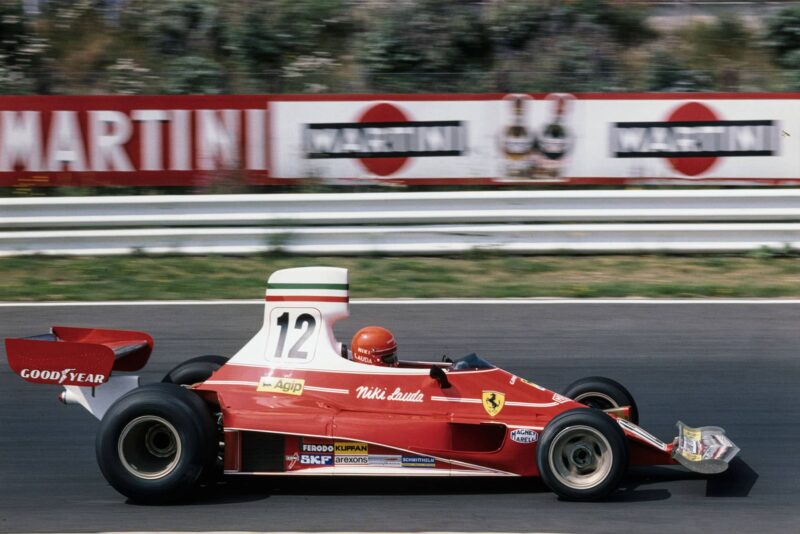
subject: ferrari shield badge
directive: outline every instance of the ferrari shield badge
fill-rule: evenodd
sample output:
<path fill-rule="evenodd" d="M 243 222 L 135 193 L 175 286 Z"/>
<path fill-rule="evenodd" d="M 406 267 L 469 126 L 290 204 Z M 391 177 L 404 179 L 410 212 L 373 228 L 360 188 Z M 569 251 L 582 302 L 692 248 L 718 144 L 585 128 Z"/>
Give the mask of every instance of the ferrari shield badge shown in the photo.
<path fill-rule="evenodd" d="M 488 414 L 493 417 L 501 411 L 504 405 L 505 399 L 504 393 L 493 391 L 482 391 L 482 397 L 483 405 Z"/>

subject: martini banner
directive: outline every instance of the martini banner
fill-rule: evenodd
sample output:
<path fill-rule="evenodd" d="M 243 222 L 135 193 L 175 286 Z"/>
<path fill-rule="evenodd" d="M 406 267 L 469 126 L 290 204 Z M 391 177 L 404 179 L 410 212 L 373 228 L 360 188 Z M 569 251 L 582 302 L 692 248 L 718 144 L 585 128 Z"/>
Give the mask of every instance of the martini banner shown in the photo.
<path fill-rule="evenodd" d="M 196 187 L 237 184 L 260 186 L 318 183 L 341 185 L 397 184 L 404 185 L 694 185 L 800 185 L 800 93 L 754 94 L 522 93 L 518 94 L 292 95 L 0 97 L 0 187 L 61 186 Z"/>

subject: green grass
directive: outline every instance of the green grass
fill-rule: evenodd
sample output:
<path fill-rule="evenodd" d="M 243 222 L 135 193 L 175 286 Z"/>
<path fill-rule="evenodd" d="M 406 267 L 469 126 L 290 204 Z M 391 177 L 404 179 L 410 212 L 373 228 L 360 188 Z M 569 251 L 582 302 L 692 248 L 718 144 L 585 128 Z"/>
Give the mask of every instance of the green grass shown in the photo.
<path fill-rule="evenodd" d="M 258 299 L 264 294 L 267 276 L 277 269 L 311 265 L 343 266 L 350 270 L 351 297 L 356 298 L 427 297 L 480 297 L 493 298 L 524 297 L 572 297 L 585 298 L 608 297 L 800 297 L 800 259 L 789 255 L 714 256 L 696 257 L 659 256 L 505 256 L 494 254 L 471 254 L 460 257 L 433 258 L 421 257 L 372 257 L 350 258 L 328 257 L 292 257 L 280 255 L 228 256 L 156 256 L 138 255 L 123 257 L 25 257 L 0 259 L 0 301 L 117 300 L 157 299 Z"/>

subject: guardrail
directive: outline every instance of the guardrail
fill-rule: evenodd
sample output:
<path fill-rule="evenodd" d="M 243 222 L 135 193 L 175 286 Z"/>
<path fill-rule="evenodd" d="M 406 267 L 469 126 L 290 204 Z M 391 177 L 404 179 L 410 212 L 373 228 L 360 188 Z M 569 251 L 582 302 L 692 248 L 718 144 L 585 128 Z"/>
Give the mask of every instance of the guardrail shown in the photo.
<path fill-rule="evenodd" d="M 0 199 L 0 256 L 39 254 L 127 254 L 138 251 L 149 253 L 248 253 L 281 249 L 291 253 L 316 255 L 381 253 L 394 254 L 447 254 L 479 249 L 524 253 L 581 252 L 739 252 L 765 247 L 800 247 L 800 190 L 650 190 L 646 191 L 534 191 L 288 195 L 253 195 L 88 197 Z"/>
<path fill-rule="evenodd" d="M 800 190 L 791 189 L 747 190 L 557 191 L 489 191 L 410 193 L 279 194 L 244 195 L 196 195 L 97 197 L 75 197 L 0 199 L 0 229 L 21 228 L 203 226 L 400 224 L 532 222 L 644 222 L 715 221 L 783 221 L 800 220 Z"/>

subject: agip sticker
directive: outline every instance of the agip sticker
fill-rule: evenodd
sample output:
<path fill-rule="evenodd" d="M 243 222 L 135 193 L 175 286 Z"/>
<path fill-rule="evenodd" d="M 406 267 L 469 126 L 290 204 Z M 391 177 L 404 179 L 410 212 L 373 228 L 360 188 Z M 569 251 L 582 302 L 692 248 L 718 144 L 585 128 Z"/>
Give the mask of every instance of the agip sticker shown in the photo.
<path fill-rule="evenodd" d="M 264 392 L 279 393 L 299 396 L 302 395 L 304 387 L 304 379 L 298 379 L 279 377 L 268 376 L 262 376 L 257 387 L 257 392 Z"/>

